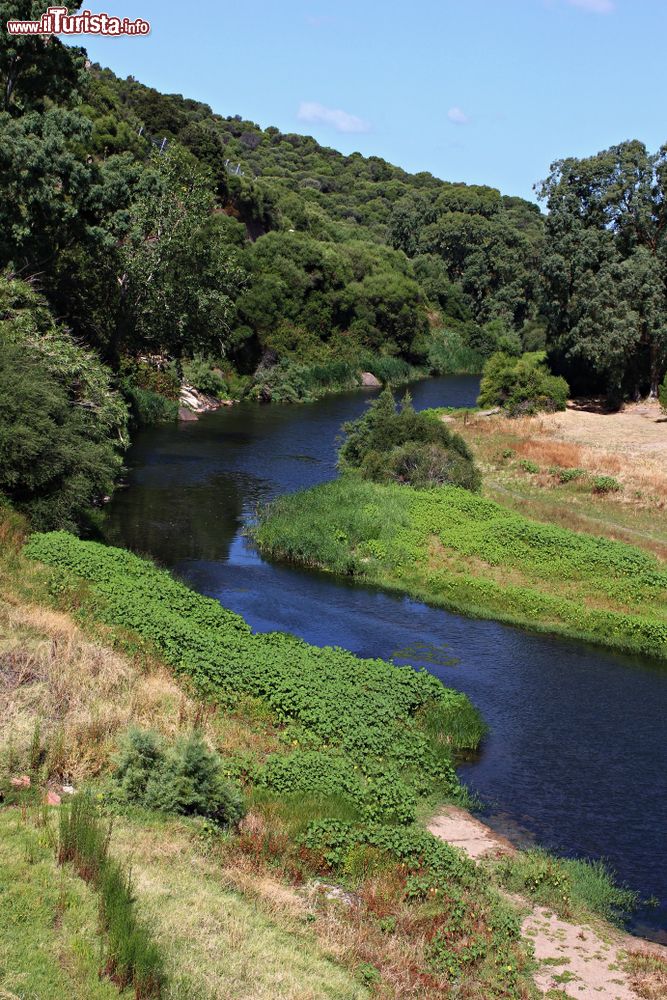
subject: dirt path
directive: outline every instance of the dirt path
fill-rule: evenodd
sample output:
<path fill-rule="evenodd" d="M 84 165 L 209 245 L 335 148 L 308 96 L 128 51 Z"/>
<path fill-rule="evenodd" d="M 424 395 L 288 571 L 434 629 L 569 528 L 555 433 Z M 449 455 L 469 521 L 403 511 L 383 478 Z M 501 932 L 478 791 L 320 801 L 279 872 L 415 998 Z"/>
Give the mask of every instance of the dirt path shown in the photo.
<path fill-rule="evenodd" d="M 534 977 L 538 990 L 545 996 L 551 991 L 561 991 L 561 995 L 575 998 L 603 1000 L 635 1000 L 642 995 L 633 988 L 630 974 L 624 966 L 627 952 L 644 952 L 667 959 L 667 949 L 624 934 L 611 927 L 595 927 L 562 919 L 547 909 L 520 897 L 515 899 L 522 909 L 530 910 L 522 922 L 523 935 L 531 940 L 539 967 Z M 464 850 L 474 860 L 489 854 L 515 851 L 511 843 L 462 809 L 451 806 L 430 821 L 429 830 L 441 839 Z"/>

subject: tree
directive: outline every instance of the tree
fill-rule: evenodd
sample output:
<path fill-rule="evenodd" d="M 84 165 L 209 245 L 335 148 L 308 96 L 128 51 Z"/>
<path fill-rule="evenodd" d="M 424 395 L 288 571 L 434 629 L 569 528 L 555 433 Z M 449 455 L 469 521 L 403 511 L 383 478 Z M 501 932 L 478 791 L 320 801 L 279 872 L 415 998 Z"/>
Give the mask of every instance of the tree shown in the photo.
<path fill-rule="evenodd" d="M 187 153 L 177 148 L 166 153 L 153 155 L 152 169 L 142 178 L 142 184 L 129 209 L 129 219 L 120 235 L 119 250 L 122 272 L 118 277 L 122 295 L 123 340 L 128 348 L 165 350 L 177 357 L 198 352 L 223 355 L 234 312 L 233 298 L 241 287 L 245 277 L 236 252 L 225 240 L 223 229 L 215 226 L 211 215 L 212 197 L 207 180 Z"/>
<path fill-rule="evenodd" d="M 44 0 L 1 0 L 0 5 L 0 110 L 16 116 L 31 110 L 43 110 L 47 98 L 52 102 L 65 102 L 73 95 L 80 84 L 85 54 L 83 50 L 63 45 L 57 38 L 31 35 L 20 36 L 10 35 L 7 29 L 7 20 L 38 20 L 50 4 Z M 78 0 L 66 4 L 71 14 L 82 6 Z"/>
<path fill-rule="evenodd" d="M 398 482 L 420 488 L 428 488 L 449 484 L 476 491 L 481 487 L 481 477 L 468 446 L 458 434 L 453 433 L 440 421 L 422 413 L 415 412 L 409 396 L 405 397 L 398 411 L 391 390 L 385 389 L 362 417 L 343 426 L 346 437 L 339 452 L 339 465 L 344 469 L 355 469 L 365 478 L 378 482 Z"/>
<path fill-rule="evenodd" d="M 92 503 L 111 491 L 122 463 L 122 451 L 127 444 L 127 408 L 118 394 L 112 390 L 110 374 L 93 354 L 76 345 L 66 332 L 55 324 L 42 298 L 27 283 L 1 278 L 0 283 L 0 471 L 0 492 L 29 517 L 33 526 L 41 530 L 59 529 L 79 530 Z"/>
<path fill-rule="evenodd" d="M 568 159 L 556 162 L 539 192 L 548 209 L 542 265 L 549 359 L 554 368 L 567 376 L 578 391 L 604 390 L 612 401 L 620 402 L 624 395 L 648 392 L 655 396 L 667 363 L 667 245 L 665 241 L 665 148 L 652 157 L 638 140 L 612 147 L 588 159 Z"/>

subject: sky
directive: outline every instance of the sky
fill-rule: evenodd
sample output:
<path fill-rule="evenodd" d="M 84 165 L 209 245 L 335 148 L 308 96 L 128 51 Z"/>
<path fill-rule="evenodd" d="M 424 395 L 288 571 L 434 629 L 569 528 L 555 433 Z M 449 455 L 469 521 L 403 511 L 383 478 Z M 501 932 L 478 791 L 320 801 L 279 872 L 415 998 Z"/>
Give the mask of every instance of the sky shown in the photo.
<path fill-rule="evenodd" d="M 341 151 L 377 155 L 412 172 L 426 170 L 443 179 L 488 184 L 507 194 L 535 198 L 533 185 L 548 174 L 551 162 L 566 156 L 585 156 L 629 138 L 638 138 L 654 151 L 667 140 L 664 46 L 667 35 L 667 0 L 413 0 L 412 4 L 363 0 L 252 0 L 192 0 L 184 5 L 165 0 L 86 0 L 82 9 L 148 20 L 152 30 L 148 36 L 120 38 L 78 36 L 93 60 L 160 90 L 202 100 L 222 115 L 238 114 L 261 125 L 312 135 L 321 143 Z"/>

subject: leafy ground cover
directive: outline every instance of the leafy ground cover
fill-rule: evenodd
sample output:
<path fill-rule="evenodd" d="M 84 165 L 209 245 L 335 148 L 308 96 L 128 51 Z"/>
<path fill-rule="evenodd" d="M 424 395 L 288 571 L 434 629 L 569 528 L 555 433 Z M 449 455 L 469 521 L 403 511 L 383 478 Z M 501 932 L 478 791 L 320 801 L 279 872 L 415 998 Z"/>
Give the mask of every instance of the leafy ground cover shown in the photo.
<path fill-rule="evenodd" d="M 265 513 L 255 533 L 260 548 L 269 555 L 355 575 L 456 610 L 584 638 L 615 647 L 640 651 L 662 658 L 667 657 L 667 573 L 656 556 L 626 544 L 534 521 L 491 500 L 454 487 L 426 490 L 364 482 L 347 475 L 340 480 L 276 501 Z"/>

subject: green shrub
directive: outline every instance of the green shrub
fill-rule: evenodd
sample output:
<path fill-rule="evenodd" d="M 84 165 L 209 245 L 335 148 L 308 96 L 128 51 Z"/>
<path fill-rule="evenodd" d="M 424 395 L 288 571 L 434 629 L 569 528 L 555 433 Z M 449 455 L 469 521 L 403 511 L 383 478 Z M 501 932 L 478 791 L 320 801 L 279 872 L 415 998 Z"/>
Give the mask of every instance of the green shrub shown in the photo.
<path fill-rule="evenodd" d="M 579 468 L 556 468 L 554 473 L 562 484 L 566 484 L 570 482 L 578 480 L 586 475 L 586 470 Z"/>
<path fill-rule="evenodd" d="M 199 733 L 193 733 L 188 739 L 179 741 L 174 747 L 165 749 L 155 734 L 135 729 L 129 732 L 118 758 L 114 774 L 126 801 L 142 804 L 148 808 L 176 814 L 205 816 L 221 825 L 235 825 L 243 816 L 243 802 L 239 791 L 224 777 L 222 760 L 217 753 L 209 751 Z"/>
<path fill-rule="evenodd" d="M 617 923 L 636 906 L 637 898 L 636 894 L 614 883 L 613 877 L 602 862 L 554 857 L 541 850 L 536 849 L 505 857 L 497 866 L 496 872 L 502 885 L 510 891 L 524 893 L 539 903 L 551 907 L 564 916 L 569 916 L 582 911 L 591 911 L 608 920 Z"/>
<path fill-rule="evenodd" d="M 479 490 L 481 478 L 467 445 L 459 435 L 453 433 L 440 421 L 428 415 L 415 412 L 407 396 L 398 411 L 391 391 L 386 389 L 362 417 L 343 426 L 346 438 L 339 452 L 339 462 L 342 468 L 357 469 L 364 478 L 378 482 L 398 482 L 420 488 L 445 485 L 458 485 L 471 490 Z"/>
<path fill-rule="evenodd" d="M 613 477 L 605 475 L 595 476 L 593 480 L 593 493 L 604 494 L 620 492 L 623 488 L 621 484 Z"/>
<path fill-rule="evenodd" d="M 174 422 L 178 417 L 178 403 L 151 390 L 141 388 L 135 385 L 128 379 L 124 379 L 122 383 L 122 390 L 130 408 L 131 425 L 133 430 L 163 423 Z"/>
<path fill-rule="evenodd" d="M 540 472 L 540 467 L 533 461 L 529 459 L 524 459 L 519 462 L 520 468 L 525 471 L 531 474 L 536 474 Z"/>
<path fill-rule="evenodd" d="M 429 369 L 433 374 L 480 374 L 484 365 L 484 359 L 483 355 L 470 346 L 460 329 L 453 328 L 443 328 L 432 331 L 428 340 L 427 353 L 427 361 Z"/>
<path fill-rule="evenodd" d="M 547 368 L 545 354 L 541 352 L 528 353 L 518 357 L 499 352 L 492 355 L 484 366 L 478 401 L 480 407 L 502 407 L 511 417 L 543 411 L 551 412 L 565 409 L 570 388 L 563 378 L 552 375 Z"/>
<path fill-rule="evenodd" d="M 662 383 L 659 388 L 659 399 L 662 409 L 667 413 L 667 373 Z"/>
<path fill-rule="evenodd" d="M 221 397 L 225 395 L 227 387 L 224 378 L 214 370 L 216 366 L 214 362 L 199 356 L 183 363 L 183 373 L 184 381 L 198 390 L 213 397 Z"/>

